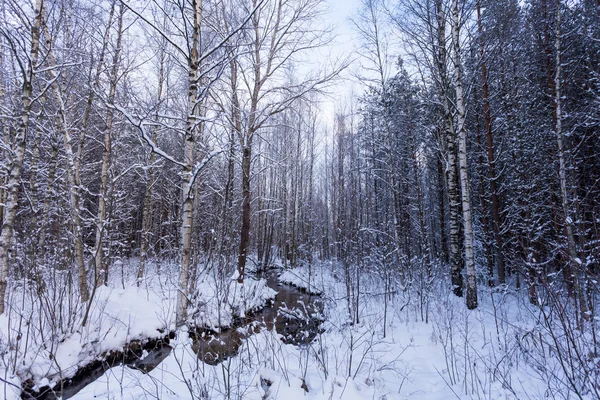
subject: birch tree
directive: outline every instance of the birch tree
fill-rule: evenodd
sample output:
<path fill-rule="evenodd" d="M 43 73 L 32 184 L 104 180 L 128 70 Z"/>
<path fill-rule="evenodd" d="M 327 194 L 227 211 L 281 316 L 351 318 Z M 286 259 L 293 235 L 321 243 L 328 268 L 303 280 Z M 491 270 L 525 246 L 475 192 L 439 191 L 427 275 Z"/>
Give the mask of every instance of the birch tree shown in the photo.
<path fill-rule="evenodd" d="M 207 152 L 199 162 L 196 153 L 197 141 L 200 136 L 199 130 L 204 120 L 202 110 L 206 103 L 212 84 L 220 77 L 228 57 L 225 48 L 228 43 L 248 22 L 262 3 L 256 3 L 254 8 L 249 10 L 241 24 L 231 29 L 231 32 L 218 40 L 203 37 L 203 28 L 216 26 L 212 24 L 205 24 L 208 17 L 204 14 L 205 6 L 202 0 L 195 0 L 188 4 L 169 4 L 179 10 L 185 30 L 174 29 L 181 34 L 175 40 L 172 35 L 140 12 L 128 5 L 125 5 L 157 34 L 167 41 L 186 66 L 187 80 L 186 119 L 182 122 L 183 128 L 178 128 L 183 140 L 183 154 L 181 159 L 162 150 L 149 134 L 149 128 L 156 123 L 150 123 L 120 108 L 128 120 L 138 127 L 143 139 L 158 156 L 179 167 L 182 179 L 181 188 L 182 198 L 180 235 L 181 239 L 180 256 L 180 266 L 175 320 L 176 326 L 182 326 L 187 320 L 188 293 L 190 276 L 194 197 L 194 185 L 199 174 L 211 159 L 222 151 Z M 160 5 L 156 5 L 158 10 L 165 9 Z M 171 25 L 176 22 L 168 18 Z"/>
<path fill-rule="evenodd" d="M 461 252 L 462 242 L 460 231 L 461 197 L 459 183 L 459 173 L 457 147 L 457 133 L 455 121 L 455 91 L 450 69 L 451 55 L 451 33 L 448 29 L 448 22 L 451 18 L 451 8 L 445 0 L 436 0 L 425 2 L 409 0 L 401 0 L 395 13 L 391 14 L 394 24 L 402 34 L 411 57 L 419 70 L 426 86 L 431 79 L 434 98 L 430 100 L 430 105 L 435 111 L 436 136 L 438 143 L 440 169 L 443 177 L 447 202 L 447 214 L 444 210 L 444 203 L 440 202 L 440 213 L 447 215 L 448 222 L 443 222 L 441 226 L 448 229 L 447 236 L 448 259 L 453 294 L 462 298 L 464 286 L 462 275 L 464 260 Z M 445 240 L 446 232 L 441 231 L 442 248 L 445 248 Z"/>
<path fill-rule="evenodd" d="M 6 25 L 0 29 L 0 33 L 8 43 L 10 50 L 17 61 L 22 80 L 21 103 L 21 115 L 15 138 L 15 145 L 10 162 L 9 175 L 7 181 L 6 205 L 4 207 L 4 217 L 0 234 L 0 314 L 4 313 L 7 287 L 10 264 L 10 253 L 13 243 L 15 219 L 18 211 L 19 193 L 24 156 L 26 151 L 29 129 L 29 123 L 33 99 L 33 89 L 37 74 L 40 51 L 40 40 L 45 3 L 44 0 L 35 0 L 34 13 L 30 28 L 29 53 L 25 55 L 20 52 L 19 43 L 15 43 L 15 38 Z M 21 12 L 14 8 L 13 12 Z"/>
<path fill-rule="evenodd" d="M 473 223 L 471 207 L 468 169 L 467 150 L 466 112 L 465 101 L 463 90 L 463 79 L 461 55 L 461 46 L 460 27 L 462 23 L 459 6 L 459 0 L 454 0 L 453 5 L 452 18 L 452 33 L 454 49 L 454 71 L 456 98 L 457 119 L 456 123 L 458 136 L 458 152 L 462 208 L 464 243 L 464 249 L 467 289 L 466 302 L 467 308 L 472 309 L 477 308 L 478 303 L 473 242 Z"/>

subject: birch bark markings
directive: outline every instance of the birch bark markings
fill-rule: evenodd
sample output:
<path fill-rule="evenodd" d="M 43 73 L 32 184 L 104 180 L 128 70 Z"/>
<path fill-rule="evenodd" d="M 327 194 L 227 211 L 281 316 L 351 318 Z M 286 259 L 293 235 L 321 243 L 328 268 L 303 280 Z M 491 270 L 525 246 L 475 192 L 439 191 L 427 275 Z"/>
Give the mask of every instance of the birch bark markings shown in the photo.
<path fill-rule="evenodd" d="M 465 123 L 466 117 L 466 111 L 463 91 L 460 38 L 460 28 L 461 20 L 459 10 L 459 0 L 454 0 L 452 12 L 453 16 L 452 33 L 454 45 L 454 65 L 456 98 L 458 145 L 458 154 L 463 220 L 464 250 L 467 288 L 466 303 L 468 309 L 472 309 L 477 308 L 478 302 L 477 295 L 476 276 L 473 243 L 473 230 L 469 188 L 466 129 Z"/>
<path fill-rule="evenodd" d="M 5 206 L 7 198 L 7 192 L 8 174 L 3 174 L 0 178 L 0 226 L 1 228 L 4 218 L 5 210 Z M 5 115 L 1 120 L 3 127 L 2 132 L 3 138 L 3 143 L 10 144 L 11 136 L 11 128 L 8 119 Z M 0 79 L 0 98 L 4 99 L 6 95 L 6 89 L 4 85 L 3 79 Z M 7 148 L 3 148 L 0 152 L 1 160 L 8 160 L 10 156 Z M 0 53 L 0 68 L 4 71 L 5 64 L 4 59 L 4 55 Z"/>
<path fill-rule="evenodd" d="M 31 30 L 31 41 L 30 60 L 27 71 L 23 70 L 23 82 L 21 98 L 22 104 L 20 123 L 16 133 L 14 155 L 11 163 L 7 186 L 7 198 L 4 210 L 4 218 L 0 236 L 0 314 L 5 312 L 5 301 L 10 262 L 9 254 L 14 234 L 14 224 L 17 212 L 22 167 L 27 145 L 28 128 L 32 104 L 33 85 L 38 64 L 41 30 L 44 8 L 44 0 L 36 0 L 34 19 Z"/>
<path fill-rule="evenodd" d="M 193 22 L 191 40 L 191 49 L 188 59 L 188 113 L 184 138 L 184 157 L 182 194 L 183 198 L 181 230 L 181 262 L 176 310 L 176 326 L 180 327 L 186 322 L 187 316 L 189 278 L 191 259 L 191 251 L 193 216 L 193 168 L 195 160 L 195 137 L 198 101 L 198 81 L 200 42 L 200 30 L 202 19 L 202 0 L 192 0 Z"/>
<path fill-rule="evenodd" d="M 442 0 L 436 0 L 435 5 L 437 36 L 434 40 L 434 56 L 438 85 L 438 90 L 443 109 L 443 127 L 440 137 L 441 146 L 445 161 L 444 169 L 446 181 L 446 187 L 448 202 L 448 226 L 449 230 L 448 239 L 448 256 L 450 264 L 452 289 L 454 294 L 459 297 L 463 297 L 462 260 L 460 241 L 459 215 L 460 211 L 460 197 L 457 184 L 458 173 L 457 168 L 456 137 L 451 107 L 450 92 L 450 85 L 447 67 L 446 17 L 443 7 Z"/>

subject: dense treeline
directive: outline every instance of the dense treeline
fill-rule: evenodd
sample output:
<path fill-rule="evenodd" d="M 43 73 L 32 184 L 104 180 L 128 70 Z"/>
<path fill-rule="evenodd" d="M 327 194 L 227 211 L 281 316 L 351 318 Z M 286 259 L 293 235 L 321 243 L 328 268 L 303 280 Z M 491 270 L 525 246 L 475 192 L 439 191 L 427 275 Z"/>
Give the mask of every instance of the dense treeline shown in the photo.
<path fill-rule="evenodd" d="M 318 0 L 274 1 L 211 0 L 134 2 L 120 1 L 36 0 L 34 4 L 3 0 L 0 33 L 1 168 L 0 173 L 0 297 L 9 298 L 13 286 L 27 282 L 43 292 L 46 279 L 58 271 L 71 275 L 71 289 L 86 303 L 124 260 L 136 260 L 139 281 L 143 281 L 148 260 L 177 259 L 180 264 L 177 324 L 185 324 L 188 298 L 200 267 L 243 282 L 249 254 L 261 267 L 282 262 L 287 268 L 319 260 L 334 260 L 345 266 L 349 312 L 359 300 L 361 270 L 380 271 L 389 291 L 415 286 L 423 294 L 435 279 L 448 279 L 448 288 L 466 299 L 468 308 L 477 308 L 477 283 L 528 288 L 531 302 L 538 303 L 545 287 L 563 288 L 583 321 L 593 313 L 600 256 L 600 7 L 598 0 L 461 1 L 365 0 L 356 21 L 365 94 L 348 102 L 357 106 L 337 110 L 331 135 L 324 128 L 319 95 L 347 64 L 305 74 L 298 66 L 329 40 L 329 32 L 319 31 L 313 23 L 323 10 Z"/>
<path fill-rule="evenodd" d="M 373 253 L 384 242 L 393 264 L 414 277 L 430 273 L 424 266 L 449 263 L 455 292 L 460 295 L 464 287 L 460 271 L 465 270 L 468 307 L 476 307 L 477 299 L 469 297 L 470 258 L 474 256 L 479 281 L 495 285 L 527 286 L 532 304 L 542 301 L 535 290 L 558 282 L 576 301 L 576 308 L 586 320 L 594 307 L 595 281 L 598 265 L 598 225 L 600 140 L 598 102 L 600 8 L 596 0 L 567 3 L 558 1 L 502 2 L 420 2 L 404 0 L 390 8 L 378 1 L 365 1 L 363 12 L 357 24 L 371 55 L 384 55 L 370 58 L 372 69 L 381 72 L 362 101 L 360 123 L 353 133 L 338 128 L 338 136 L 355 135 L 359 153 L 344 152 L 363 174 L 362 196 L 357 197 L 357 207 L 365 207 L 359 224 L 363 233 L 377 232 L 366 247 Z M 383 58 L 394 56 L 386 29 L 395 31 L 405 44 L 397 72 L 386 72 Z"/>

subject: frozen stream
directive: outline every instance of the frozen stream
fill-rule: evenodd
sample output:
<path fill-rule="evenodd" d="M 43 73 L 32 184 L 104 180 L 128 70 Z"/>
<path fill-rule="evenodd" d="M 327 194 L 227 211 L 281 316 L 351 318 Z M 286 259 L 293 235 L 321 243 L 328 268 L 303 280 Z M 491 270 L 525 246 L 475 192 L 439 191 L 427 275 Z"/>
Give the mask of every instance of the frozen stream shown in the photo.
<path fill-rule="evenodd" d="M 193 340 L 193 348 L 201 360 L 211 365 L 215 365 L 237 354 L 244 339 L 264 328 L 271 330 L 275 328 L 284 342 L 297 345 L 308 344 L 318 335 L 322 320 L 323 303 L 318 296 L 308 294 L 292 286 L 279 283 L 276 274 L 271 274 L 267 279 L 269 287 L 277 291 L 276 297 L 257 313 L 236 321 L 233 327 L 217 332 L 208 329 L 198 328 L 191 331 L 190 336 Z M 104 360 L 98 360 L 80 369 L 72 378 L 61 381 L 52 388 L 44 387 L 37 392 L 25 387 L 22 395 L 22 399 L 38 399 L 42 400 L 69 399 L 85 387 L 100 377 L 110 368 L 124 364 L 131 368 L 138 369 L 146 373 L 158 366 L 172 351 L 168 341 L 175 336 L 171 333 L 163 338 L 142 343 L 138 341 L 129 343 L 122 352 L 114 352 L 107 354 Z"/>
<path fill-rule="evenodd" d="M 279 283 L 276 276 L 272 275 L 268 279 L 269 286 L 277 292 L 275 299 L 270 301 L 268 305 L 257 313 L 237 322 L 233 328 L 227 329 L 218 333 L 213 331 L 200 329 L 191 335 L 194 340 L 193 349 L 204 362 L 209 364 L 214 365 L 238 353 L 239 348 L 245 338 L 265 327 L 269 330 L 275 328 L 278 333 L 282 335 L 281 339 L 286 343 L 298 345 L 307 344 L 311 342 L 319 332 L 319 326 L 322 320 L 323 303 L 318 296 L 308 294 L 292 286 Z"/>

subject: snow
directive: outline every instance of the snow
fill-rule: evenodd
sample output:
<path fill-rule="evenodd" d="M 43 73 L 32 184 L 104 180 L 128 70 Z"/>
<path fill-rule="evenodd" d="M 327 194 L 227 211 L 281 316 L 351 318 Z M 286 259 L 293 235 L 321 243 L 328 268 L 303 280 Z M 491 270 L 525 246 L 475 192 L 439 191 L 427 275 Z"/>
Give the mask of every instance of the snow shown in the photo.
<path fill-rule="evenodd" d="M 199 289 L 200 297 L 195 299 L 195 303 L 200 305 L 195 311 L 195 316 L 194 321 L 195 325 L 210 328 L 217 331 L 221 328 L 225 327 L 229 327 L 233 324 L 234 318 L 238 317 L 243 318 L 247 314 L 255 311 L 265 306 L 267 300 L 275 297 L 276 292 L 267 286 L 267 282 L 263 279 L 257 280 L 247 277 L 246 278 L 243 285 L 237 282 L 238 274 L 236 270 L 225 287 L 221 288 L 214 276 L 210 275 L 204 276 L 199 284 Z"/>
<path fill-rule="evenodd" d="M 88 322 L 85 327 L 81 326 L 85 307 L 68 309 L 62 308 L 62 319 L 71 318 L 71 322 L 60 331 L 56 331 L 46 315 L 39 315 L 38 304 L 25 303 L 25 307 L 18 303 L 21 297 L 28 300 L 26 291 L 21 286 L 20 293 L 11 298 L 16 302 L 9 307 L 10 319 L 6 314 L 0 315 L 0 348 L 3 362 L 0 366 L 0 376 L 20 386 L 20 382 L 33 379 L 37 387 L 55 383 L 60 379 L 72 376 L 78 369 L 111 350 L 122 350 L 125 344 L 136 339 L 144 340 L 162 337 L 175 328 L 174 321 L 174 310 L 177 291 L 172 265 L 162 265 L 160 274 L 156 265 L 150 265 L 145 281 L 137 288 L 135 274 L 136 260 L 130 260 L 131 274 L 125 277 L 113 276 L 108 287 L 102 286 L 96 289 Z M 214 277 L 201 276 L 197 285 L 197 294 L 194 299 L 197 315 L 195 323 L 199 326 L 216 329 L 230 325 L 236 315 L 243 315 L 263 306 L 268 299 L 274 297 L 275 292 L 267 286 L 266 281 L 248 278 L 242 288 L 233 279 L 224 296 L 218 297 Z M 13 363 L 18 366 L 16 375 L 11 376 L 3 365 Z M 26 317 L 33 323 L 23 327 L 23 321 Z M 22 327 L 15 326 L 15 321 L 19 321 Z M 56 313 L 57 307 L 50 310 Z M 13 395 L 5 394 L 6 399 Z M 68 299 L 62 301 L 68 303 Z"/>
<path fill-rule="evenodd" d="M 284 283 L 303 289 L 311 294 L 320 294 L 325 293 L 326 287 L 330 287 L 335 283 L 332 280 L 326 281 L 327 278 L 331 278 L 331 275 L 327 274 L 323 274 L 325 268 L 318 268 L 316 272 L 320 273 L 319 279 L 315 279 L 310 267 L 307 263 L 294 269 L 288 269 L 283 271 L 278 278 L 280 282 Z"/>
<path fill-rule="evenodd" d="M 122 399 L 323 399 L 404 399 L 434 400 L 451 399 L 543 399 L 551 392 L 568 399 L 568 391 L 555 349 L 546 349 L 540 340 L 544 327 L 540 322 L 540 309 L 528 304 L 526 293 L 480 288 L 480 308 L 468 311 L 462 299 L 454 297 L 447 289 L 445 278 L 435 277 L 428 288 L 417 290 L 395 290 L 386 303 L 382 280 L 374 271 L 362 273 L 358 323 L 349 317 L 344 274 L 339 265 L 324 263 L 283 272 L 279 279 L 320 294 L 325 304 L 323 330 L 311 344 L 298 346 L 283 343 L 278 332 L 264 329 L 246 338 L 236 355 L 215 366 L 203 363 L 194 353 L 192 341 L 184 330 L 171 343 L 173 350 L 165 360 L 147 374 L 122 365 L 113 368 L 73 397 L 80 400 L 93 398 Z M 102 288 L 97 294 L 98 302 L 89 329 L 66 337 L 55 353 L 63 373 L 102 351 L 121 346 L 124 341 L 137 337 L 161 336 L 157 329 L 171 328 L 175 291 L 162 274 L 149 278 L 141 289 Z M 213 276 L 205 275 L 198 281 L 199 295 L 194 298 L 195 310 L 192 318 L 211 327 L 226 326 L 232 323 L 236 315 L 248 313 L 261 306 L 273 293 L 264 280 L 247 279 L 242 287 L 232 276 L 220 288 Z M 42 353 L 25 364 L 41 385 L 55 370 L 51 362 L 44 362 L 47 353 Z M 2 333 L 6 332 L 7 320 L 2 318 Z M 20 385 L 19 378 L 11 377 L 13 383 Z M 588 394 L 582 395 L 585 400 L 593 398 Z"/>

